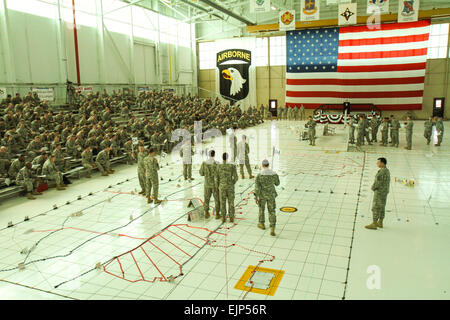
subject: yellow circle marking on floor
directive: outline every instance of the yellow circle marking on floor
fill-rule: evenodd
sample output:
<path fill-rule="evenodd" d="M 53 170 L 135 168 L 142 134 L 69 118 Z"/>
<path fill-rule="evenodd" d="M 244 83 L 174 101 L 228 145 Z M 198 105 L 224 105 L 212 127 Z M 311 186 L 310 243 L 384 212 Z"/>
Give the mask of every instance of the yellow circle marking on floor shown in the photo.
<path fill-rule="evenodd" d="M 291 207 L 282 207 L 281 206 L 280 211 L 288 213 L 296 212 L 297 210 L 297 208 Z"/>

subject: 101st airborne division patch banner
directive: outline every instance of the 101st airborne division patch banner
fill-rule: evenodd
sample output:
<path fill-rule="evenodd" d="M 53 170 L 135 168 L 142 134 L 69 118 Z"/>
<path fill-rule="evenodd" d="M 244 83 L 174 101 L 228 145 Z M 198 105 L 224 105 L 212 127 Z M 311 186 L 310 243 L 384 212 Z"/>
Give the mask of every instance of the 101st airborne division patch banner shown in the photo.
<path fill-rule="evenodd" d="M 407 22 L 418 21 L 418 13 L 420 4 L 420 0 L 399 0 L 398 17 L 398 22 Z"/>
<path fill-rule="evenodd" d="M 245 111 L 250 106 L 256 106 L 256 72 L 253 60 L 253 56 L 255 51 L 255 37 L 245 37 L 247 38 L 224 39 L 215 41 L 216 69 L 216 91 L 220 96 L 222 101 L 227 101 L 232 105 L 240 105 Z"/>
<path fill-rule="evenodd" d="M 320 8 L 320 0 L 301 0 L 301 21 L 306 21 L 319 20 L 320 12 L 319 14 Z"/>
<path fill-rule="evenodd" d="M 251 13 L 268 12 L 271 10 L 271 5 L 270 0 L 249 0 L 250 2 L 250 11 Z"/>

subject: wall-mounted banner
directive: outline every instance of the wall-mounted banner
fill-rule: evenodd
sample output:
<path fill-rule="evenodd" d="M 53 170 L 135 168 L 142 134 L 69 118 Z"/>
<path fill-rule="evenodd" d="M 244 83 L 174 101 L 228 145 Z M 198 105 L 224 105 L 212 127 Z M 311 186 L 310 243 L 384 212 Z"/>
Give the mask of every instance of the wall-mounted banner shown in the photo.
<path fill-rule="evenodd" d="M 6 99 L 7 97 L 7 92 L 5 87 L 0 87 L 0 100 Z"/>
<path fill-rule="evenodd" d="M 301 21 L 305 21 L 318 20 L 319 18 L 320 4 L 320 0 L 301 0 L 301 13 L 300 11 L 301 17 Z"/>
<path fill-rule="evenodd" d="M 54 88 L 48 87 L 31 87 L 31 91 L 33 92 L 33 95 L 35 91 L 42 102 L 42 100 L 46 100 L 48 102 L 54 102 L 55 100 L 55 92 Z"/>
<path fill-rule="evenodd" d="M 279 15 L 279 29 L 280 31 L 284 31 L 295 30 L 295 10 L 288 10 L 284 11 L 281 11 Z"/>
<path fill-rule="evenodd" d="M 407 22 L 418 21 L 418 15 L 420 3 L 420 0 L 399 0 L 398 17 L 398 22 Z"/>
<path fill-rule="evenodd" d="M 377 13 L 379 9 L 379 13 L 382 14 L 389 13 L 389 0 L 367 0 L 367 13 L 370 14 L 377 14 Z"/>
<path fill-rule="evenodd" d="M 342 4 L 339 4 L 338 17 L 338 21 L 339 25 L 352 25 L 357 23 L 357 3 L 346 3 Z"/>
<path fill-rule="evenodd" d="M 93 87 L 89 86 L 90 87 L 81 86 L 77 86 L 79 87 L 75 87 L 75 91 L 76 91 L 82 94 L 88 94 L 92 92 L 93 92 Z"/>
<path fill-rule="evenodd" d="M 228 101 L 232 105 L 239 105 L 245 110 L 250 106 L 256 106 L 256 79 L 254 63 L 252 61 L 252 56 L 255 49 L 255 38 L 249 38 L 228 39 L 218 40 L 215 42 L 216 66 L 216 91 L 224 101 Z"/>
<path fill-rule="evenodd" d="M 249 0 L 250 2 L 250 12 L 253 13 L 264 12 L 268 12 L 272 9 L 271 8 L 270 0 Z"/>

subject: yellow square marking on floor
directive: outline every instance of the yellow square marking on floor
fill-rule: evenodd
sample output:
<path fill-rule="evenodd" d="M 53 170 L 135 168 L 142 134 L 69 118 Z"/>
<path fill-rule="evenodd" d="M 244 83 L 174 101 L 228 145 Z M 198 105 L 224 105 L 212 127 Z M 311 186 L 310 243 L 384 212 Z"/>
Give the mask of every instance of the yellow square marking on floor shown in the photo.
<path fill-rule="evenodd" d="M 274 295 L 281 280 L 285 272 L 286 271 L 266 268 L 256 267 L 250 265 L 237 283 L 234 288 L 240 290 L 246 291 L 273 296 Z M 267 275 L 273 274 L 273 277 L 267 289 L 263 289 L 252 287 L 247 285 L 254 272 L 266 273 Z"/>

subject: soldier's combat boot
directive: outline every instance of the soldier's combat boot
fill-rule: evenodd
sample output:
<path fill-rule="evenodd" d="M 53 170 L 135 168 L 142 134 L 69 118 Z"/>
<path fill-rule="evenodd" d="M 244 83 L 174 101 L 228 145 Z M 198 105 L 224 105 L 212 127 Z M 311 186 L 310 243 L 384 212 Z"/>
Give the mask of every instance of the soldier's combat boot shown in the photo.
<path fill-rule="evenodd" d="M 275 231 L 275 227 L 271 227 L 270 230 L 270 234 L 271 236 L 275 236 L 276 235 L 274 229 Z"/>
<path fill-rule="evenodd" d="M 245 179 L 244 175 L 241 175 L 241 179 L 244 180 Z"/>
<path fill-rule="evenodd" d="M 106 172 L 104 172 L 100 175 L 104 176 L 108 176 L 108 173 Z"/>
<path fill-rule="evenodd" d="M 152 200 L 150 196 L 147 197 L 147 202 L 148 204 L 153 202 L 153 198 Z"/>
<path fill-rule="evenodd" d="M 33 190 L 32 195 L 42 195 L 42 193 L 37 191 L 38 190 Z"/>
<path fill-rule="evenodd" d="M 260 223 L 256 226 L 259 226 L 257 227 L 263 230 L 265 230 L 265 225 L 262 223 Z"/>
<path fill-rule="evenodd" d="M 109 174 L 112 174 L 116 171 L 111 169 L 110 169 L 106 172 Z"/>
<path fill-rule="evenodd" d="M 234 223 L 234 217 L 230 217 L 230 219 L 229 219 L 231 223 Z"/>
<path fill-rule="evenodd" d="M 56 188 L 56 190 L 60 191 L 63 190 L 67 190 L 61 185 L 57 185 Z"/>
<path fill-rule="evenodd" d="M 37 199 L 30 193 L 27 193 L 27 198 L 31 200 Z"/>
<path fill-rule="evenodd" d="M 430 144 L 430 140 L 428 139 L 427 141 L 427 145 L 429 145 Z"/>
<path fill-rule="evenodd" d="M 377 223 L 377 227 L 379 228 L 383 228 L 383 219 L 379 219 Z"/>
<path fill-rule="evenodd" d="M 205 212 L 205 216 L 204 217 L 205 219 L 209 219 L 210 217 L 210 216 L 209 212 Z"/>
<path fill-rule="evenodd" d="M 163 203 L 162 202 L 162 200 L 156 199 L 154 199 L 154 203 L 157 204 Z"/>
<path fill-rule="evenodd" d="M 226 221 L 226 215 L 223 215 L 221 218 L 223 223 L 224 222 Z"/>
<path fill-rule="evenodd" d="M 215 217 L 216 221 L 217 220 L 221 218 L 221 215 L 220 214 L 216 214 Z"/>
<path fill-rule="evenodd" d="M 255 177 L 252 175 L 250 175 L 249 179 L 253 179 Z"/>
<path fill-rule="evenodd" d="M 365 228 L 373 230 L 376 230 L 377 228 L 377 223 L 375 220 L 373 223 L 365 226 Z"/>
<path fill-rule="evenodd" d="M 144 193 L 144 191 L 142 190 L 138 193 L 143 195 Z"/>
<path fill-rule="evenodd" d="M 91 175 L 87 175 L 86 178 L 91 178 Z"/>

